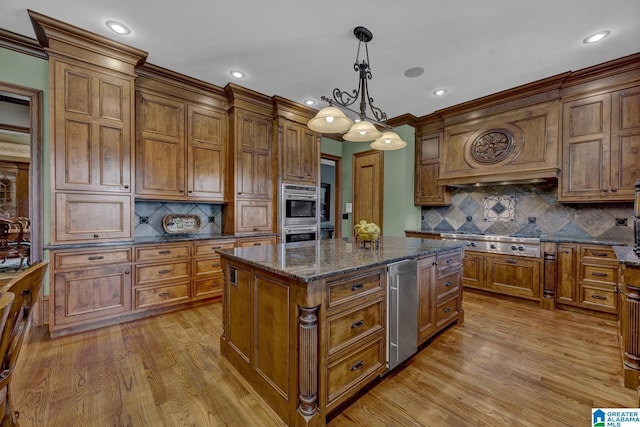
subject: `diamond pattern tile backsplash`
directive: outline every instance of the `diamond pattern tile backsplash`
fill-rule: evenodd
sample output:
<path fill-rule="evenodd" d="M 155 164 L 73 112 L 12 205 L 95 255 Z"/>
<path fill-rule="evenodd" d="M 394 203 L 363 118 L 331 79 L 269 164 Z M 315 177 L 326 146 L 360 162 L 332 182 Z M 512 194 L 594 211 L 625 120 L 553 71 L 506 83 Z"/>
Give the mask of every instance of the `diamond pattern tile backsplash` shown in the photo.
<path fill-rule="evenodd" d="M 427 231 L 480 233 L 510 235 L 525 237 L 537 237 L 541 235 L 614 241 L 624 243 L 633 243 L 633 202 L 623 203 L 562 204 L 557 201 L 557 187 L 543 184 L 518 184 L 454 189 L 452 195 L 452 205 L 443 207 L 422 207 L 421 229 Z"/>
<path fill-rule="evenodd" d="M 203 228 L 195 234 L 209 235 L 210 234 L 221 234 L 222 226 L 222 205 L 199 203 L 161 202 L 147 201 L 136 201 L 135 206 L 135 237 L 161 237 L 169 235 L 163 229 L 162 221 L 164 216 L 171 214 L 194 214 L 200 217 Z"/>

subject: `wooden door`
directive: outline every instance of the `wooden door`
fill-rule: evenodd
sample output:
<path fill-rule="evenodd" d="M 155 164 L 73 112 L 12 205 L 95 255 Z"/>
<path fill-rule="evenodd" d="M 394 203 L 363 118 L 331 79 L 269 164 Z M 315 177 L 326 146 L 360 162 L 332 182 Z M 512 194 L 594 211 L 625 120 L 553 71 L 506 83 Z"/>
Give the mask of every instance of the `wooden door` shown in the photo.
<path fill-rule="evenodd" d="M 611 142 L 611 196 L 619 200 L 634 201 L 634 184 L 640 176 L 640 85 L 623 90 L 613 92 L 612 97 Z"/>
<path fill-rule="evenodd" d="M 368 222 L 372 222 L 381 227 L 383 234 L 383 203 L 384 153 L 381 151 L 372 150 L 364 152 L 353 154 L 353 221 L 354 225 L 363 219 Z"/>
<path fill-rule="evenodd" d="M 272 153 L 272 120 L 265 116 L 243 112 L 239 112 L 236 131 L 237 135 L 237 155 L 236 190 L 238 199 L 272 199 L 272 178 L 273 174 Z"/>
<path fill-rule="evenodd" d="M 317 185 L 318 181 L 318 174 L 320 159 L 319 139 L 317 133 L 310 131 L 307 127 L 288 121 L 284 121 L 282 139 L 282 152 L 282 178 L 283 182 L 299 183 L 304 183 L 312 185 Z"/>

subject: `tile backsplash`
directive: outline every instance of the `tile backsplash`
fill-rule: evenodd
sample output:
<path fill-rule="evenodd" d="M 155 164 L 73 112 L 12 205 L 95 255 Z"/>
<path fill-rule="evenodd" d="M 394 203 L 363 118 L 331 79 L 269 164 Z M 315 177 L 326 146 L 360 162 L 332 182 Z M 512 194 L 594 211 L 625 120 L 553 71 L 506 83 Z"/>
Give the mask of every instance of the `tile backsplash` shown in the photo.
<path fill-rule="evenodd" d="M 443 232 L 462 232 L 513 235 L 525 237 L 536 237 L 542 235 L 615 241 L 625 243 L 633 242 L 633 202 L 621 203 L 564 204 L 557 202 L 557 187 L 543 184 L 516 184 L 454 189 L 452 195 L 452 205 L 443 207 L 422 207 L 421 229 Z"/>
<path fill-rule="evenodd" d="M 204 235 L 215 234 L 221 234 L 222 226 L 222 205 L 215 204 L 148 201 L 136 201 L 135 206 L 135 229 L 134 233 L 135 237 L 162 237 L 168 235 L 163 228 L 162 221 L 164 216 L 171 214 L 191 214 L 199 216 L 203 227 L 199 232 L 192 234 L 200 234 Z"/>

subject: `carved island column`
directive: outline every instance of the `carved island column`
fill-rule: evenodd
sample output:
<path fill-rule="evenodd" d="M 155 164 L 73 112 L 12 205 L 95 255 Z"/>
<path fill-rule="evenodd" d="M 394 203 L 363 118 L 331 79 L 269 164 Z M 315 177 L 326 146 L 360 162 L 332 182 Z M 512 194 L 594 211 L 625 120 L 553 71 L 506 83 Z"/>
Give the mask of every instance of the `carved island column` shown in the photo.
<path fill-rule="evenodd" d="M 299 307 L 300 312 L 298 328 L 299 338 L 299 371 L 298 375 L 299 387 L 299 399 L 298 410 L 305 418 L 310 417 L 318 412 L 318 314 L 318 307 Z"/>
<path fill-rule="evenodd" d="M 625 387 L 635 389 L 639 388 L 640 362 L 640 286 L 625 284 L 624 287 L 623 306 L 621 312 L 621 319 L 624 350 L 624 365 Z M 625 283 L 628 283 L 628 275 L 640 277 L 640 269 L 626 267 Z"/>

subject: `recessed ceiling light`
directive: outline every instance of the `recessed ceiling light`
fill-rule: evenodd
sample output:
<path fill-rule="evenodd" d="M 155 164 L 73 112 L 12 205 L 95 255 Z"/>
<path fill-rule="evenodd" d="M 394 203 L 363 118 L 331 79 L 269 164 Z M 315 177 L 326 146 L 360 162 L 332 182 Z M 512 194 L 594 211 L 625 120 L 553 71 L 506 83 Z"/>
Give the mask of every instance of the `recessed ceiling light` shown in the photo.
<path fill-rule="evenodd" d="M 125 25 L 119 22 L 113 20 L 109 20 L 105 22 L 105 23 L 108 28 L 114 32 L 118 34 L 125 35 L 131 34 L 131 30 Z"/>
<path fill-rule="evenodd" d="M 304 100 L 304 104 L 308 105 L 309 106 L 313 105 L 317 102 L 315 100 L 311 99 L 306 99 L 308 100 Z"/>
<path fill-rule="evenodd" d="M 447 90 L 445 89 L 438 89 L 432 92 L 436 96 L 442 96 L 446 94 L 447 92 Z"/>
<path fill-rule="evenodd" d="M 421 67 L 414 67 L 407 69 L 404 73 L 405 76 L 410 78 L 417 77 L 423 74 L 425 70 Z"/>
<path fill-rule="evenodd" d="M 229 72 L 231 76 L 237 79 L 241 79 L 245 77 L 246 76 L 245 73 L 242 72 L 238 70 L 233 70 Z"/>
<path fill-rule="evenodd" d="M 599 42 L 605 38 L 610 35 L 610 31 L 601 31 L 590 35 L 583 40 L 583 43 L 588 44 Z"/>

